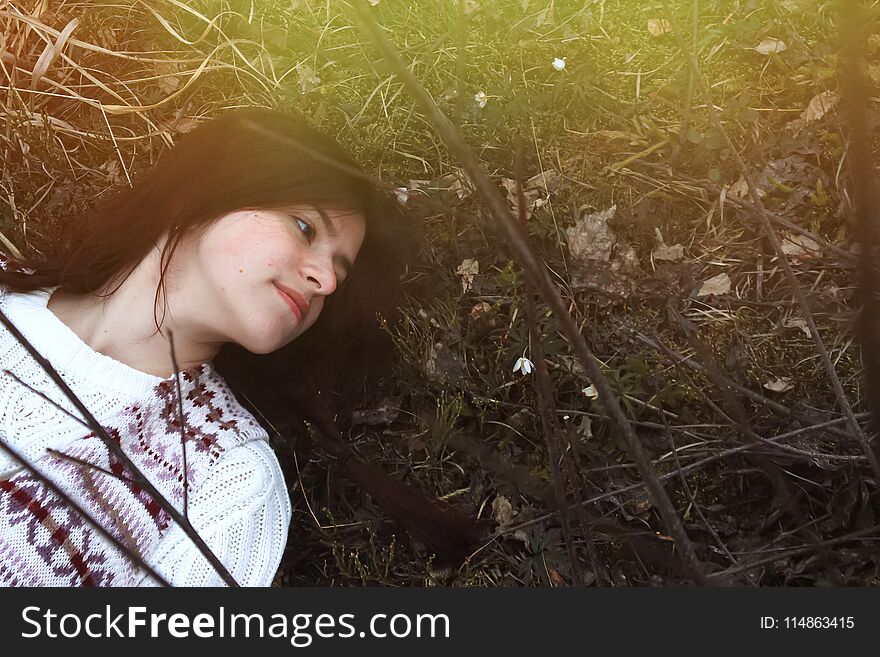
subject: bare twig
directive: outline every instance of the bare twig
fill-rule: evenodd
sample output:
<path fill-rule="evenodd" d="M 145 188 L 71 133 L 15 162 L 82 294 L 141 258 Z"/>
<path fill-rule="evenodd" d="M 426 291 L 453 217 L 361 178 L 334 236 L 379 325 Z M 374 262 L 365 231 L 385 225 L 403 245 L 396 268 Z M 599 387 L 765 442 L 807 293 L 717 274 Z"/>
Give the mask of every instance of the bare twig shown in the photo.
<path fill-rule="evenodd" d="M 454 152 L 497 224 L 503 231 L 524 273 L 549 305 L 556 320 L 599 393 L 600 400 L 623 434 L 629 453 L 646 483 L 652 502 L 659 512 L 669 534 L 673 537 L 694 580 L 702 586 L 709 583 L 703 572 L 693 546 L 684 529 L 681 520 L 660 481 L 612 389 L 543 265 L 522 238 L 504 199 L 472 152 L 466 145 L 458 130 L 442 112 L 420 82 L 403 62 L 375 22 L 366 2 L 359 0 L 353 3 L 361 19 L 359 25 L 377 50 L 400 78 L 421 107 L 448 147 Z"/>
<path fill-rule="evenodd" d="M 134 483 L 146 491 L 174 521 L 178 523 L 182 529 L 216 570 L 223 580 L 230 586 L 238 586 L 236 581 L 191 524 L 155 487 L 139 470 L 116 442 L 112 440 L 105 430 L 77 396 L 73 392 L 48 360 L 41 355 L 1 310 L 0 321 L 37 362 L 84 417 L 90 428 L 104 444 L 110 452 L 114 454 L 131 474 Z"/>
<path fill-rule="evenodd" d="M 552 409 L 554 398 L 538 326 L 532 287 L 527 281 L 524 297 L 526 302 L 526 312 L 530 335 L 530 341 L 536 372 L 535 389 L 537 397 L 542 428 L 548 452 L 548 459 L 553 477 L 553 486 L 556 508 L 558 509 L 564 538 L 572 566 L 573 576 L 578 584 L 584 583 L 579 560 L 576 553 L 567 506 L 565 500 L 560 462 L 565 456 L 559 454 L 559 446 L 560 426 Z M 526 199 L 523 188 L 522 153 L 518 145 L 516 161 L 518 225 L 523 240 L 527 241 L 526 218 Z M 577 482 L 573 480 L 569 482 L 573 490 L 577 491 Z M 589 537 L 586 542 L 590 545 Z M 584 524 L 583 529 L 588 529 Z"/>
<path fill-rule="evenodd" d="M 24 467 L 31 475 L 45 486 L 55 495 L 79 514 L 106 539 L 119 549 L 134 563 L 164 586 L 171 586 L 168 582 L 150 566 L 146 563 L 138 553 L 123 543 L 94 519 L 54 483 L 37 470 L 22 456 L 15 450 L 0 439 L 0 448 Z"/>
<path fill-rule="evenodd" d="M 715 372 L 716 376 L 727 386 L 743 395 L 776 411 L 801 422 L 813 424 L 817 422 L 815 418 L 806 413 L 793 410 L 763 395 L 737 383 L 719 372 Z M 701 372 L 706 372 L 706 368 L 691 358 L 678 353 L 665 345 L 645 336 L 624 324 L 618 324 L 618 327 L 632 334 L 633 338 L 673 358 L 676 365 L 682 365 Z M 852 438 L 852 434 L 844 431 L 832 425 L 828 425 L 827 432 L 846 438 Z"/>
<path fill-rule="evenodd" d="M 183 480 L 182 484 L 183 490 L 183 499 L 184 517 L 189 518 L 188 513 L 188 473 L 186 447 L 186 436 L 182 396 L 182 392 L 179 368 L 176 357 L 173 338 L 173 330 L 167 328 L 170 350 L 170 354 L 175 375 L 176 393 L 177 395 L 178 419 L 180 426 L 180 434 L 182 458 Z"/>
<path fill-rule="evenodd" d="M 869 399 L 875 414 L 875 423 L 880 410 L 880 302 L 877 297 L 880 286 L 878 267 L 880 260 L 877 214 L 880 209 L 872 148 L 873 140 L 867 126 L 866 107 L 870 94 L 862 69 L 864 63 L 861 55 L 866 46 L 865 21 L 866 13 L 862 2 L 840 2 L 843 57 L 842 77 L 843 104 L 850 130 L 851 168 L 856 216 L 859 228 L 861 248 L 859 263 L 862 292 L 862 310 L 859 325 L 859 340 L 864 356 L 863 360 L 869 389 Z"/>
<path fill-rule="evenodd" d="M 808 303 L 799 284 L 759 195 L 757 187 L 746 165 L 719 118 L 712 100 L 711 92 L 701 72 L 695 56 L 677 28 L 673 25 L 673 32 L 701 91 L 710 119 L 718 132 L 722 136 L 740 171 L 747 184 L 752 203 L 761 221 L 762 229 L 779 261 L 802 312 L 830 380 L 840 407 L 847 419 L 852 432 L 856 437 L 867 458 L 874 475 L 875 481 L 880 485 L 880 464 L 861 427 L 855 418 L 834 366 L 816 325 Z M 672 11 L 668 15 L 672 22 Z"/>

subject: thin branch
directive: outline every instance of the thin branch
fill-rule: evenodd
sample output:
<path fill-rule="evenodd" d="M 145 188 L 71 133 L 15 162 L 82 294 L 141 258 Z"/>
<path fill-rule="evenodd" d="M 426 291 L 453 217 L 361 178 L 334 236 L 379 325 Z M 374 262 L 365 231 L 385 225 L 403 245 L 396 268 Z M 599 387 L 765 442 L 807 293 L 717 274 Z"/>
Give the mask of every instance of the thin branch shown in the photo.
<path fill-rule="evenodd" d="M 880 411 L 880 312 L 878 263 L 880 256 L 878 252 L 877 213 L 880 207 L 872 149 L 873 140 L 867 125 L 866 108 L 871 93 L 864 78 L 862 53 L 866 46 L 866 36 L 863 26 L 867 17 L 862 3 L 854 1 L 840 3 L 842 23 L 842 76 L 843 105 L 850 130 L 852 188 L 860 242 L 859 266 L 862 292 L 862 311 L 859 323 L 859 342 L 862 349 L 871 406 L 875 412 L 875 423 Z"/>
<path fill-rule="evenodd" d="M 731 575 L 743 572 L 795 556 L 806 554 L 851 541 L 861 539 L 880 531 L 880 524 L 871 527 L 853 532 L 847 535 L 824 541 L 820 544 L 791 549 L 753 562 L 710 574 L 709 578 L 725 578 Z"/>
<path fill-rule="evenodd" d="M 791 418 L 803 423 L 815 424 L 816 419 L 807 413 L 796 411 L 787 407 L 780 403 L 737 383 L 716 370 L 715 375 L 727 386 L 749 398 Z M 663 344 L 651 339 L 626 325 L 618 323 L 618 327 L 632 334 L 634 338 L 660 352 L 664 353 L 674 359 L 674 365 L 682 365 L 698 371 L 706 373 L 706 368 L 698 362 L 675 351 Z M 829 424 L 827 432 L 849 439 L 854 436 Z M 871 414 L 858 414 L 858 417 L 867 417 Z M 848 417 L 843 419 L 848 422 Z"/>
<path fill-rule="evenodd" d="M 180 426 L 180 434 L 182 457 L 183 481 L 183 499 L 184 517 L 188 519 L 188 475 L 186 445 L 186 437 L 182 396 L 182 389 L 180 379 L 180 372 L 176 357 L 173 338 L 173 330 L 167 328 L 170 348 L 170 354 L 175 375 L 175 379 L 178 407 L 178 418 Z"/>
<path fill-rule="evenodd" d="M 166 580 L 149 565 L 144 560 L 138 553 L 123 543 L 94 519 L 54 483 L 42 474 L 14 449 L 0 439 L 0 447 L 4 452 L 23 465 L 28 472 L 45 486 L 55 495 L 73 509 L 105 538 L 113 544 L 138 566 L 164 586 L 170 586 L 169 582 Z"/>
<path fill-rule="evenodd" d="M 559 512 L 563 536 L 572 566 L 574 580 L 579 585 L 583 585 L 584 581 L 574 544 L 560 468 L 560 458 L 565 458 L 564 454 L 560 457 L 559 442 L 560 428 L 553 408 L 554 398 L 538 326 L 532 286 L 527 281 L 524 296 L 526 303 L 526 314 L 530 335 L 530 340 L 536 372 L 535 388 L 539 409 L 539 414 L 553 480 L 553 488 L 555 499 L 555 505 Z M 523 188 L 523 172 L 521 148 L 518 144 L 516 155 L 516 164 L 518 224 L 523 240 L 527 241 L 527 230 L 526 199 Z M 570 484 L 573 490 L 577 490 L 577 482 L 571 479 Z M 586 544 L 591 545 L 589 539 Z"/>
<path fill-rule="evenodd" d="M 816 325 L 808 303 L 799 284 L 759 195 L 757 187 L 746 165 L 719 118 L 713 103 L 710 90 L 701 72 L 696 58 L 677 28 L 673 25 L 673 32 L 701 91 L 710 119 L 717 131 L 721 134 L 741 173 L 747 184 L 750 197 L 760 219 L 764 233 L 771 245 L 780 263 L 810 331 L 842 411 L 847 418 L 851 431 L 856 437 L 867 458 L 877 483 L 880 484 L 880 464 L 853 412 L 836 371 Z M 668 19 L 673 20 L 671 10 Z"/>
<path fill-rule="evenodd" d="M 190 523 L 155 487 L 134 464 L 117 443 L 113 440 L 62 378 L 48 360 L 43 357 L 1 310 L 0 321 L 37 362 L 84 417 L 89 427 L 104 444 L 110 452 L 114 454 L 131 474 L 134 482 L 148 493 L 172 519 L 180 525 L 182 529 L 216 570 L 223 580 L 230 586 L 238 586 L 236 581 Z"/>
<path fill-rule="evenodd" d="M 653 469 L 640 440 L 622 409 L 617 398 L 543 265 L 522 238 L 505 200 L 491 181 L 488 174 L 465 143 L 458 130 L 442 112 L 421 83 L 403 62 L 374 20 L 370 8 L 364 0 L 356 0 L 353 4 L 361 18 L 360 26 L 378 51 L 403 82 L 467 173 L 496 223 L 504 232 L 517 260 L 527 277 L 551 308 L 553 315 L 599 393 L 600 400 L 623 434 L 629 453 L 645 481 L 652 502 L 660 514 L 668 533 L 672 536 L 691 575 L 699 585 L 709 585 L 693 546 L 669 497 Z"/>
<path fill-rule="evenodd" d="M 70 455 L 52 448 L 47 448 L 45 451 L 56 459 L 69 461 L 82 467 L 100 472 L 127 484 L 131 484 L 135 483 L 133 479 L 120 474 L 115 473 L 98 465 Z"/>

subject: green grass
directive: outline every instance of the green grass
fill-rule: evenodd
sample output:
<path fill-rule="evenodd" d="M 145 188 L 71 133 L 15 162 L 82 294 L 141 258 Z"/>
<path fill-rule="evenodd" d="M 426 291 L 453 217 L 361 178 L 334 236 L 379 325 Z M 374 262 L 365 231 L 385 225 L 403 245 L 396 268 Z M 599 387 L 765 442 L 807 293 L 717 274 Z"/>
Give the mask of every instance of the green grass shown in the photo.
<path fill-rule="evenodd" d="M 781 187 L 768 185 L 765 203 L 799 225 L 846 248 L 849 231 L 840 191 L 848 182 L 840 120 L 833 112 L 794 138 L 784 131 L 817 93 L 836 89 L 836 19 L 831 1 L 685 2 L 506 0 L 415 2 L 382 0 L 371 10 L 405 59 L 496 180 L 513 177 L 515 145 L 522 144 L 527 177 L 550 169 L 563 176 L 558 190 L 528 220 L 529 237 L 548 267 L 632 421 L 672 425 L 683 465 L 736 442 L 717 392 L 706 377 L 676 370 L 667 358 L 627 339 L 616 324 L 624 320 L 683 353 L 692 353 L 681 331 L 670 321 L 666 305 L 674 303 L 724 364 L 737 335 L 747 344 L 747 363 L 728 374 L 758 392 L 770 377 L 789 376 L 797 386 L 777 399 L 835 411 L 833 393 L 808 338 L 780 324 L 791 311 L 786 282 L 764 247 L 762 283 L 764 306 L 693 298 L 694 285 L 724 270 L 746 300 L 756 301 L 758 224 L 728 201 L 722 221 L 718 193 L 741 175 L 696 89 L 689 101 L 687 64 L 671 34 L 650 35 L 648 20 L 672 18 L 694 49 L 723 124 L 754 176 L 772 160 L 795 157 L 796 171 Z M 397 336 L 400 366 L 364 404 L 394 399 L 402 412 L 388 425 L 354 427 L 352 441 L 385 470 L 448 500 L 471 517 L 491 518 L 492 500 L 501 493 L 513 502 L 526 533 L 494 539 L 457 573 L 435 573 L 425 548 L 402 534 L 366 497 L 318 460 L 303 465 L 300 475 L 312 512 L 297 498 L 291 544 L 277 581 L 288 584 L 383 585 L 532 585 L 574 580 L 558 521 L 544 506 L 476 458 L 448 446 L 449 435 L 470 433 L 540 483 L 552 479 L 531 377 L 511 372 L 517 357 L 530 354 L 522 276 L 476 197 L 452 198 L 443 212 L 420 205 L 413 194 L 407 208 L 424 235 L 421 257 L 407 279 L 408 306 Z M 67 6 L 71 16 L 86 8 L 77 38 L 109 48 L 176 60 L 175 69 L 150 63 L 75 50 L 70 55 L 133 105 L 160 102 L 207 58 L 212 65 L 186 91 L 153 109 L 108 116 L 117 136 L 141 136 L 118 144 L 124 162 L 132 163 L 132 175 L 149 167 L 163 139 L 145 137 L 148 120 L 161 127 L 176 114 L 198 118 L 237 104 L 262 104 L 297 110 L 345 144 L 370 172 L 397 188 L 459 172 L 458 164 L 431 125 L 354 24 L 354 13 L 341 2 L 202 1 L 188 3 L 189 12 L 167 1 L 151 3 L 165 25 L 141 6 Z M 43 183 L 70 190 L 72 207 L 81 207 L 115 181 L 98 167 L 117 158 L 100 112 L 76 100 L 64 106 L 23 93 L 20 107 L 53 114 L 96 136 L 59 138 L 84 147 L 71 165 L 56 141 L 35 127 L 13 125 L 31 152 L 5 159 L 7 210 L 2 231 L 20 247 L 46 248 L 70 230 L 56 206 L 40 199 Z M 677 478 L 666 483 L 704 560 L 728 567 L 703 520 L 716 523 L 722 539 L 745 549 L 799 544 L 790 520 L 777 522 L 755 545 L 742 539 L 755 534 L 773 491 L 751 462 L 735 456 L 689 475 L 691 499 Z M 581 437 L 574 443 L 588 498 L 639 481 L 616 429 L 581 391 L 588 384 L 543 302 L 538 301 L 538 326 L 554 389 L 557 421 Z M 633 293 L 612 301 L 574 287 L 565 231 L 582 214 L 604 209 L 617 203 L 613 229 L 634 248 L 643 273 Z M 797 272 L 853 405 L 861 411 L 864 382 L 849 324 L 855 309 L 833 287 L 845 288 L 853 275 L 827 252 L 824 259 L 797 264 Z M 587 540 L 598 546 L 596 582 L 605 586 L 679 580 L 634 556 L 627 541 L 599 528 L 589 534 L 577 522 L 576 553 L 587 563 Z M 629 511 L 627 493 L 591 504 L 593 512 L 633 531 L 666 532 L 653 508 Z M 685 245 L 683 262 L 649 262 L 658 227 L 668 244 Z M 748 402 L 758 434 L 791 430 L 792 424 Z M 818 570 L 789 577 L 783 569 L 759 571 L 756 581 L 767 584 L 816 582 Z M 77 72 L 67 83 L 85 97 L 123 105 Z M 653 459 L 670 451 L 663 433 L 642 423 L 639 430 Z M 806 437 L 798 444 L 802 449 L 857 454 L 851 444 Z M 480 261 L 473 289 L 464 293 L 455 270 L 465 257 Z M 853 582 L 877 576 L 872 561 L 842 566 Z M 794 189 L 815 190 L 820 179 L 826 196 L 785 207 Z M 782 39 L 788 50 L 771 57 L 754 51 L 763 38 Z M 787 463 L 795 481 L 818 475 L 810 461 Z M 478 302 L 488 303 L 492 314 L 484 319 L 470 317 Z M 431 348 L 443 345 L 439 366 L 428 372 Z M 834 461 L 834 476 L 847 477 L 851 466 Z M 55 14 L 45 19 L 59 30 L 69 17 Z M 695 34 L 688 14 L 694 4 L 700 6 Z M 843 516 L 824 536 L 843 533 Z M 821 506 L 831 491 L 810 491 Z M 556 56 L 566 60 L 563 72 L 550 66 Z M 657 470 L 674 470 L 667 454 Z M 482 109 L 473 97 L 480 91 L 488 97 Z M 216 20 L 210 30 L 196 12 Z"/>

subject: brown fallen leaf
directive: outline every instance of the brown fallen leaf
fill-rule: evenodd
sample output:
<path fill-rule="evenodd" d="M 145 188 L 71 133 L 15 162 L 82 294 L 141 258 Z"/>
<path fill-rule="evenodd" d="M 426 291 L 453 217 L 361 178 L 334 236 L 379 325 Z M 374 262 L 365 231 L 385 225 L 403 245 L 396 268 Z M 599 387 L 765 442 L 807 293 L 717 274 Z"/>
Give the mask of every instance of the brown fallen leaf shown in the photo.
<path fill-rule="evenodd" d="M 788 49 L 784 41 L 773 38 L 765 38 L 756 46 L 755 50 L 761 54 L 767 55 L 780 53 Z"/>
<path fill-rule="evenodd" d="M 548 567 L 547 572 L 550 582 L 555 586 L 566 586 L 566 582 L 556 570 L 552 567 Z"/>
<path fill-rule="evenodd" d="M 569 250 L 572 256 L 576 258 L 595 260 L 606 262 L 610 259 L 612 247 L 616 244 L 617 238 L 614 232 L 608 225 L 608 220 L 614 216 L 616 211 L 616 205 L 613 205 L 605 210 L 589 214 L 578 219 L 574 226 L 565 229 Z"/>
<path fill-rule="evenodd" d="M 726 273 L 721 273 L 702 282 L 700 287 L 696 294 L 698 296 L 704 296 L 726 294 L 731 290 L 731 281 L 729 277 Z"/>
<path fill-rule="evenodd" d="M 837 93 L 829 90 L 815 95 L 801 114 L 799 118 L 788 123 L 787 127 L 793 131 L 796 137 L 809 123 L 820 120 L 828 112 L 838 104 L 840 97 Z"/>
<path fill-rule="evenodd" d="M 497 495 L 492 504 L 493 518 L 498 525 L 503 528 L 513 524 L 518 512 L 514 510 L 512 505 L 508 498 L 502 495 Z"/>
<path fill-rule="evenodd" d="M 651 255 L 654 260 L 662 260 L 677 261 L 682 259 L 684 246 L 680 244 L 669 246 L 665 244 L 662 234 L 659 228 L 655 228 L 655 232 L 658 242 L 657 246 L 653 250 Z"/>
<path fill-rule="evenodd" d="M 662 36 L 664 34 L 671 32 L 671 23 L 666 19 L 660 19 L 655 18 L 647 20 L 647 30 L 650 35 L 656 37 Z"/>
<path fill-rule="evenodd" d="M 804 319 L 788 317 L 784 319 L 782 323 L 784 327 L 789 328 L 798 328 L 802 330 L 808 338 L 811 337 L 811 333 L 809 327 L 807 323 Z"/>
<path fill-rule="evenodd" d="M 789 377 L 778 377 L 764 383 L 763 387 L 769 390 L 780 393 L 790 390 L 794 387 Z"/>
<path fill-rule="evenodd" d="M 472 287 L 474 278 L 479 272 L 479 261 L 474 259 L 465 258 L 456 269 L 456 274 L 461 277 L 462 291 L 464 294 Z"/>
<path fill-rule="evenodd" d="M 784 236 L 782 243 L 782 251 L 788 256 L 794 259 L 804 259 L 820 257 L 822 252 L 821 247 L 816 241 L 805 235 L 797 234 L 790 234 Z"/>

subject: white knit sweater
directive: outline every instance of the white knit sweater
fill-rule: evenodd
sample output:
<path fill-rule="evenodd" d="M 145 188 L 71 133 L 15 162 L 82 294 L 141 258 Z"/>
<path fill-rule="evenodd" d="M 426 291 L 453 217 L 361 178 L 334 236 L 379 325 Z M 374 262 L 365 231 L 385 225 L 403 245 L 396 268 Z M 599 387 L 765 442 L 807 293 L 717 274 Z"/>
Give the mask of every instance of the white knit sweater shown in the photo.
<path fill-rule="evenodd" d="M 239 419 L 219 425 L 232 431 L 192 435 L 230 435 L 205 448 L 189 446 L 197 451 L 188 464 L 191 488 L 188 501 L 189 520 L 241 586 L 270 586 L 286 544 L 292 509 L 282 473 L 265 431 L 232 396 L 219 374 L 207 363 L 196 370 L 200 376 L 183 390 L 207 392 L 209 420 L 230 416 Z M 133 408 L 158 409 L 156 388 L 168 391 L 175 378 L 164 379 L 136 370 L 90 348 L 46 306 L 54 287 L 23 294 L 0 289 L 0 307 L 10 320 L 53 366 L 103 427 L 123 427 Z M 90 430 L 0 371 L 0 438 L 33 463 L 51 464 L 60 460 L 47 456 L 46 448 L 88 454 L 109 461 L 92 448 L 96 438 L 87 439 Z M 216 586 L 224 583 L 176 523 L 165 518 L 165 523 L 141 510 L 139 518 L 120 531 L 135 533 L 146 562 L 174 586 Z M 75 407 L 8 330 L 0 324 L 0 370 L 8 369 L 78 417 Z M 145 448 L 143 460 L 155 473 L 144 472 L 155 486 L 172 491 L 170 498 L 180 510 L 182 482 L 172 478 L 177 457 Z M 107 574 L 106 582 L 117 584 L 157 585 L 152 578 L 132 568 L 129 561 L 105 557 L 111 546 L 98 559 Z M 42 577 L 38 569 L 52 563 L 48 557 L 35 569 L 23 562 L 19 568 L 0 566 L 0 583 L 41 585 L 58 581 Z M 3 536 L 3 531 L 14 535 L 15 522 L 0 522 L 0 554 L 0 562 L 10 563 L 11 556 L 21 561 L 23 536 Z M 0 485 L 26 479 L 22 466 L 0 451 Z M 128 486 L 99 473 L 94 479 L 113 500 L 112 486 Z M 138 533 L 145 522 L 152 533 Z M 10 511 L 0 503 L 0 514 Z M 205 419 L 199 429 L 212 424 Z M 199 448 L 206 454 L 198 460 Z M 38 542 L 31 534 L 27 541 Z"/>

